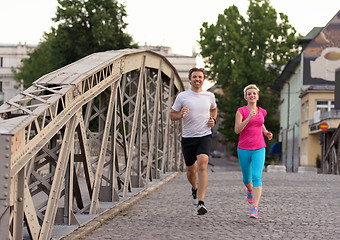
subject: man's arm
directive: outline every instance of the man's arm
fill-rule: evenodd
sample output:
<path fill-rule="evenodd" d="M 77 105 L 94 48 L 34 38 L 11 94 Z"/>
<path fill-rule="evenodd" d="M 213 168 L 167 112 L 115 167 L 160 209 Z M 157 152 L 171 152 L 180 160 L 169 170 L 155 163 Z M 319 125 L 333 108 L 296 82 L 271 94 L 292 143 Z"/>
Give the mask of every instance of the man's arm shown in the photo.
<path fill-rule="evenodd" d="M 176 111 L 172 109 L 170 111 L 170 117 L 171 121 L 176 121 L 182 118 L 181 115 L 181 113 Z"/>
<path fill-rule="evenodd" d="M 173 109 L 170 110 L 170 117 L 171 121 L 176 121 L 181 119 L 184 118 L 185 115 L 189 110 L 187 106 L 185 106 L 180 110 L 182 111 L 178 112 Z"/>
<path fill-rule="evenodd" d="M 216 120 L 217 116 L 217 107 L 213 109 L 210 109 L 210 116 L 214 119 Z"/>

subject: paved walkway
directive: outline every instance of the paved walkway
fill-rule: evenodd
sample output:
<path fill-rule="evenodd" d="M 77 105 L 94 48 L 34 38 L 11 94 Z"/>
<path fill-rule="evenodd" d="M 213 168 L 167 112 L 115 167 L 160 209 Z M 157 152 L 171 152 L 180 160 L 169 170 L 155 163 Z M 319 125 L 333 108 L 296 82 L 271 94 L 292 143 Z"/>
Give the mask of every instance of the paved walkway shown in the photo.
<path fill-rule="evenodd" d="M 226 171 L 228 167 L 216 165 L 209 168 L 209 183 L 206 197 L 207 215 L 197 216 L 196 207 L 191 204 L 191 190 L 184 173 L 179 173 L 171 180 L 110 220 L 82 239 L 143 239 L 271 239 L 340 239 L 340 176 L 330 175 L 302 174 L 292 173 L 263 173 L 263 192 L 259 208 L 259 219 L 249 219 L 250 207 L 246 198 L 246 192 L 241 180 L 242 176 L 236 165 L 231 165 L 235 171 Z"/>

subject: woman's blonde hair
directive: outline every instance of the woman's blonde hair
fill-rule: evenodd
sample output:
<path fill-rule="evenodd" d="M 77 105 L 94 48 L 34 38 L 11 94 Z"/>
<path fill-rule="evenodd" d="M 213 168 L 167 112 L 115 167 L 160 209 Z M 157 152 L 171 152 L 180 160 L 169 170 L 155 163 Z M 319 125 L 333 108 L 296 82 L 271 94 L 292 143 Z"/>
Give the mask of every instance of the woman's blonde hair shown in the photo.
<path fill-rule="evenodd" d="M 256 89 L 258 96 L 260 91 L 259 88 L 254 84 L 249 84 L 251 85 L 247 85 L 244 89 L 243 92 L 244 90 L 244 97 L 246 97 L 247 91 L 247 90 L 251 89 L 255 89 L 255 91 Z"/>

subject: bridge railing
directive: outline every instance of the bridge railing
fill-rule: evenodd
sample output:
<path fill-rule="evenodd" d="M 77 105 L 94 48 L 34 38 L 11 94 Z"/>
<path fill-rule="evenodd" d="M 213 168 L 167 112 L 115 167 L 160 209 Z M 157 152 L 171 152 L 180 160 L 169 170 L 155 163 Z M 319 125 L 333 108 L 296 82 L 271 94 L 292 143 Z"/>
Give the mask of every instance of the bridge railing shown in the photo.
<path fill-rule="evenodd" d="M 50 239 L 55 224 L 67 225 L 80 224 L 81 216 L 94 214 L 100 211 L 102 202 L 116 202 L 125 197 L 134 188 L 141 188 L 150 181 L 159 178 L 166 172 L 182 170 L 184 166 L 180 148 L 181 122 L 170 122 L 169 115 L 170 108 L 177 93 L 185 89 L 175 69 L 165 57 L 154 52 L 129 49 L 96 53 L 46 75 L 36 81 L 27 89 L 0 107 L 0 177 L 1 181 L 0 202 L 0 230 L 2 234 L 8 232 L 8 239 L 22 239 L 26 231 L 32 239 Z"/>

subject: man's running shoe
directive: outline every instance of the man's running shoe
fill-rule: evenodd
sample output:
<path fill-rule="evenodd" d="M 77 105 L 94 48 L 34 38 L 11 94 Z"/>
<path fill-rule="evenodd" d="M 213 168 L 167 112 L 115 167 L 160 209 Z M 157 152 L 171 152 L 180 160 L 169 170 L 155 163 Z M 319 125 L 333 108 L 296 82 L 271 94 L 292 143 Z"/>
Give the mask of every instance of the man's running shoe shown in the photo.
<path fill-rule="evenodd" d="M 251 218 L 256 218 L 257 220 L 258 216 L 258 207 L 256 206 L 252 206 L 252 207 L 250 215 Z"/>
<path fill-rule="evenodd" d="M 192 187 L 192 201 L 193 205 L 197 205 L 198 204 L 197 193 L 197 189 L 193 189 Z"/>
<path fill-rule="evenodd" d="M 197 207 L 197 211 L 198 211 L 197 215 L 203 215 L 207 213 L 207 210 L 204 204 L 200 203 L 199 203 Z"/>
<path fill-rule="evenodd" d="M 247 190 L 247 199 L 249 204 L 252 204 L 253 202 L 253 198 L 252 191 Z"/>

